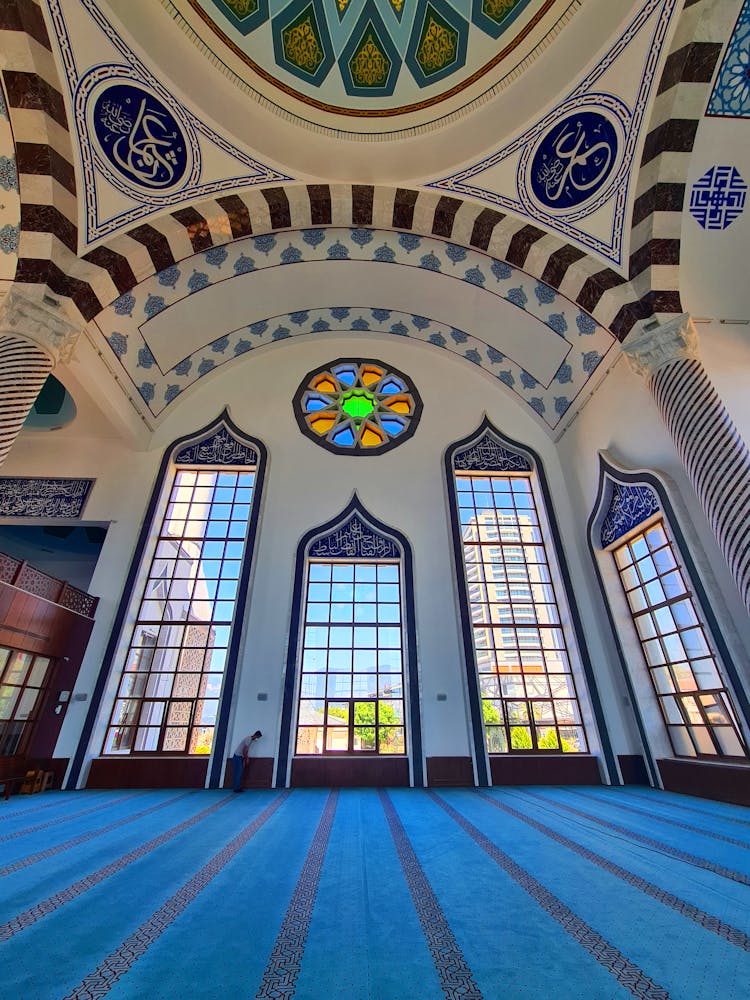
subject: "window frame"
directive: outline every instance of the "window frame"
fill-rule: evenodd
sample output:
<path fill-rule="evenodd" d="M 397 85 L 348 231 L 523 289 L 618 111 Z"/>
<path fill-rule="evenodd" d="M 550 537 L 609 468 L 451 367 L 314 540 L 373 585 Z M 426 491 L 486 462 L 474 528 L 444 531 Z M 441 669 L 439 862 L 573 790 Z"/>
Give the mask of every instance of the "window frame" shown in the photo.
<path fill-rule="evenodd" d="M 0 756 L 19 756 L 24 754 L 32 737 L 33 730 L 49 687 L 55 664 L 54 658 L 47 655 L 1 644 L 0 651 L 6 650 L 8 654 L 4 661 L 0 661 L 0 684 L 1 686 L 12 657 L 17 655 L 30 657 L 20 682 L 9 684 L 7 679 L 3 685 L 17 690 L 12 712 L 8 718 L 0 720 Z M 35 689 L 37 693 L 33 704 L 24 719 L 17 719 L 16 714 L 26 692 Z M 5 749 L 5 739 L 13 739 L 5 734 L 13 722 L 22 722 L 23 725 L 12 750 Z M 29 684 L 37 661 L 46 661 L 44 673 L 38 685 Z"/>
<path fill-rule="evenodd" d="M 742 724 L 742 717 L 735 703 L 735 696 L 726 674 L 726 669 L 708 621 L 686 558 L 673 532 L 667 512 L 661 509 L 600 550 L 611 555 L 627 612 L 633 643 L 640 651 L 641 663 L 649 680 L 651 693 L 658 706 L 664 730 L 675 758 L 688 761 L 694 760 L 718 763 L 746 763 L 750 761 L 750 748 Z M 673 670 L 676 662 L 667 658 L 666 652 L 663 666 L 667 669 L 675 687 L 673 692 L 660 692 L 655 675 L 661 665 L 650 664 L 643 639 L 636 619 L 664 608 L 669 608 L 685 599 L 689 600 L 721 685 L 717 688 L 701 688 L 695 680 L 692 658 L 685 659 L 695 682 L 695 690 L 681 692 Z M 661 527 L 685 588 L 683 592 L 654 605 L 649 603 L 639 612 L 634 612 L 628 597 L 636 588 L 626 589 L 617 557 L 617 552 L 657 526 Z M 716 753 L 701 753 L 692 730 L 699 723 L 691 722 L 682 702 L 682 696 L 721 695 L 727 698 L 726 709 L 733 723 L 736 736 L 746 752 L 742 755 L 723 753 L 708 716 L 698 697 L 693 701 Z M 694 754 L 680 753 L 671 731 L 677 727 L 684 727 L 695 750 Z M 682 723 L 671 722 L 664 701 L 670 697 L 674 698 Z M 663 650 L 662 633 L 657 632 L 654 637 Z M 636 568 L 639 578 L 643 583 L 640 571 Z"/>
<path fill-rule="evenodd" d="M 305 562 L 305 575 L 298 647 L 299 690 L 297 696 L 294 748 L 294 757 L 406 757 L 408 753 L 408 736 L 405 669 L 406 631 L 402 559 L 373 559 L 357 558 L 353 560 L 312 558 L 308 555 Z M 308 628 L 318 626 L 330 629 L 338 624 L 331 616 L 322 622 L 310 619 L 307 613 L 310 604 L 320 604 L 308 600 L 310 586 L 318 582 L 311 580 L 310 571 L 313 566 L 330 566 L 332 586 L 334 567 L 352 565 L 352 633 L 358 626 L 375 630 L 379 627 L 399 628 L 400 642 L 398 647 L 379 646 L 377 632 L 375 647 L 361 647 L 363 651 L 373 652 L 374 669 L 360 672 L 366 676 L 375 676 L 376 694 L 359 696 L 353 694 L 354 682 L 357 672 L 354 662 L 350 671 L 329 670 L 327 666 L 325 672 L 304 670 L 305 651 L 321 648 L 328 654 L 333 650 L 351 651 L 353 661 L 357 649 L 355 645 L 343 647 L 337 646 L 314 647 L 306 645 L 305 636 Z M 377 611 L 381 602 L 376 598 L 374 602 L 376 620 L 372 622 L 357 622 L 355 593 L 357 568 L 370 566 L 376 570 L 375 585 L 379 584 L 379 567 L 394 566 L 397 570 L 398 601 L 382 602 L 387 605 L 398 604 L 399 622 L 380 622 Z M 358 726 L 354 716 L 356 704 L 375 703 L 375 746 L 371 749 L 353 747 L 357 728 L 370 728 L 369 724 Z M 322 728 L 323 732 L 321 751 L 306 753 L 299 751 L 300 730 Z M 402 729 L 402 752 L 381 752 L 378 746 L 381 729 Z M 401 701 L 401 726 L 390 726 L 380 723 L 380 702 Z M 305 701 L 324 703 L 322 727 L 300 722 Z M 401 665 L 400 672 L 379 670 L 378 653 L 382 650 L 397 648 Z M 380 677 L 397 676 L 400 681 L 400 698 L 379 698 Z M 352 677 L 351 696 L 328 695 L 329 677 Z M 325 677 L 325 691 L 323 697 L 304 697 L 303 686 L 306 677 Z M 348 707 L 346 726 L 329 722 L 328 704 L 342 706 L 346 703 Z M 328 732 L 340 730 L 347 729 L 347 746 L 344 750 L 328 747 Z M 347 602 L 334 602 L 332 594 L 328 607 Z M 349 628 L 349 622 L 342 623 L 342 627 Z"/>
<path fill-rule="evenodd" d="M 598 756 L 606 780 L 618 781 L 618 769 L 578 608 L 576 603 L 568 564 L 543 464 L 534 450 L 504 435 L 485 417 L 475 432 L 449 446 L 444 454 L 444 470 L 449 519 L 453 541 L 454 581 L 460 617 L 465 669 L 465 687 L 471 727 L 472 751 L 478 785 L 491 785 L 490 756 L 487 752 L 476 661 L 472 636 L 470 607 L 466 584 L 455 478 L 457 459 L 472 451 L 483 452 L 489 442 L 489 456 L 481 455 L 476 471 L 506 471 L 499 466 L 491 466 L 493 449 L 499 449 L 516 463 L 523 462 L 531 473 L 531 484 L 540 524 L 554 556 L 549 565 L 570 656 L 571 674 L 575 680 L 581 717 L 589 747 L 588 754 L 565 754 L 566 759 L 582 759 L 588 756 Z M 514 753 L 491 755 L 511 760 Z M 524 753 L 525 758 L 535 754 Z"/>
<path fill-rule="evenodd" d="M 128 647 L 126 636 L 135 621 L 139 600 L 156 545 L 153 526 L 161 523 L 167 506 L 172 473 L 179 463 L 178 456 L 189 450 L 211 449 L 223 434 L 224 444 L 228 439 L 233 447 L 255 451 L 255 483 L 247 531 L 234 618 L 229 637 L 227 657 L 212 750 L 207 762 L 207 787 L 220 787 L 223 777 L 228 725 L 236 679 L 239 649 L 255 562 L 254 556 L 261 510 L 268 457 L 265 445 L 236 426 L 225 408 L 217 418 L 202 428 L 177 439 L 165 449 L 144 515 L 104 654 L 102 658 L 87 714 L 65 784 L 66 790 L 78 787 L 86 761 L 97 755 L 105 735 L 110 712 L 121 678 L 119 666 Z"/>
<path fill-rule="evenodd" d="M 320 542 L 346 526 L 356 517 L 369 529 L 397 551 L 401 569 L 402 635 L 404 711 L 406 734 L 404 755 L 379 755 L 380 761 L 393 757 L 407 762 L 410 786 L 424 787 L 426 780 L 426 763 L 423 753 L 420 690 L 415 619 L 413 558 L 410 543 L 400 531 L 384 524 L 368 512 L 355 492 L 345 509 L 325 523 L 306 532 L 298 544 L 293 581 L 291 618 L 280 723 L 279 746 L 274 782 L 276 788 L 288 788 L 292 775 L 292 768 L 295 757 L 297 708 L 300 683 L 300 654 L 304 622 L 304 588 L 307 579 L 306 566 L 311 550 Z M 365 754 L 360 757 L 353 755 L 347 759 L 372 759 L 375 755 Z M 304 760 L 317 759 L 306 755 Z M 322 761 L 325 757 L 321 755 L 316 758 Z"/>
<path fill-rule="evenodd" d="M 655 496 L 660 510 L 645 513 L 637 528 L 647 525 L 656 517 L 663 515 L 668 535 L 679 554 L 679 562 L 685 566 L 697 607 L 697 613 L 718 656 L 724 683 L 733 698 L 740 731 L 746 744 L 750 744 L 750 696 L 737 669 L 735 660 L 745 655 L 744 646 L 726 607 L 697 533 L 673 485 L 653 470 L 628 468 L 619 464 L 608 451 L 599 451 L 599 485 L 587 526 L 587 541 L 608 622 L 611 639 L 619 664 L 627 695 L 623 700 L 633 714 L 650 783 L 657 788 L 663 783 L 657 760 L 672 757 L 673 751 L 647 668 L 614 560 L 608 550 L 612 543 L 602 544 L 602 526 L 611 511 L 613 487 L 647 487 Z M 679 757 L 680 761 L 698 760 L 716 764 L 722 760 L 713 756 L 705 758 Z"/>

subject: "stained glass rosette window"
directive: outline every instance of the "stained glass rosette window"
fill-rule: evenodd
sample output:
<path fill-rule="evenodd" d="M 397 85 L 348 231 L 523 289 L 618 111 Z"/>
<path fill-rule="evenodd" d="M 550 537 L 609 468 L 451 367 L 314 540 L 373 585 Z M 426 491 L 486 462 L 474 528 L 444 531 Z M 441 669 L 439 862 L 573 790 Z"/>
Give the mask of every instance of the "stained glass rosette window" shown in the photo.
<path fill-rule="evenodd" d="M 421 414 L 422 402 L 414 387 L 404 374 L 377 361 L 342 359 L 310 373 L 303 381 L 294 397 L 295 416 L 303 433 L 327 449 L 341 454 L 362 454 L 381 453 L 396 446 L 413 434 Z"/>

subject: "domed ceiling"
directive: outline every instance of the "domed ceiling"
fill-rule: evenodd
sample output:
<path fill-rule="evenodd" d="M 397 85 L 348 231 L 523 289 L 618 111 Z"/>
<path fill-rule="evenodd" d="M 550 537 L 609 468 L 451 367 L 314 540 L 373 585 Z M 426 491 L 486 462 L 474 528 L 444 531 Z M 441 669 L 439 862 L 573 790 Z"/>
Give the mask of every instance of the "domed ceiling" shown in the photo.
<path fill-rule="evenodd" d="M 227 72 L 272 103 L 289 110 L 289 98 L 302 103 L 298 116 L 320 122 L 320 116 L 348 116 L 347 128 L 362 131 L 389 130 L 384 120 L 395 116 L 413 125 L 445 116 L 470 105 L 516 75 L 572 15 L 580 0 L 162 0 L 205 52 Z"/>

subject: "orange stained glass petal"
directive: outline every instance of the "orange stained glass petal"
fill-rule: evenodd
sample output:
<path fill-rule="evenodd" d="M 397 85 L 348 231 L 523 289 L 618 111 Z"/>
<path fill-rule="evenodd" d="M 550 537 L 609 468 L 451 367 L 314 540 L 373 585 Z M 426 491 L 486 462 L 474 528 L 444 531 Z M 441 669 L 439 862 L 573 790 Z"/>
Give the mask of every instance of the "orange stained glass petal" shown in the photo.
<path fill-rule="evenodd" d="M 361 433 L 361 442 L 364 447 L 374 447 L 383 443 L 384 438 L 382 433 L 370 423 L 366 423 Z"/>
<path fill-rule="evenodd" d="M 409 415 L 412 411 L 412 404 L 410 398 L 406 396 L 397 396 L 384 400 L 384 405 L 394 412 L 401 414 Z"/>
<path fill-rule="evenodd" d="M 338 386 L 330 375 L 325 374 L 318 377 L 312 384 L 313 388 L 325 393 L 334 393 L 338 391 Z"/>
<path fill-rule="evenodd" d="M 336 422 L 336 416 L 322 415 L 322 416 L 314 417 L 309 420 L 309 424 L 315 432 L 321 435 L 326 435 Z"/>
<path fill-rule="evenodd" d="M 381 380 L 385 373 L 386 372 L 382 369 L 369 366 L 362 369 L 361 378 L 363 384 L 368 387 L 375 384 Z"/>

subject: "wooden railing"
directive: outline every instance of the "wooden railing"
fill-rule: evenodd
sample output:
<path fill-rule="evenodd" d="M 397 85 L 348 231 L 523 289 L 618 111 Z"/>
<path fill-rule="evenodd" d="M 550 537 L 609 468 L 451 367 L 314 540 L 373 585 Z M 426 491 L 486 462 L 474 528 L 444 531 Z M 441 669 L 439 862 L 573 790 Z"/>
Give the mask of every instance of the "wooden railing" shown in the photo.
<path fill-rule="evenodd" d="M 99 599 L 67 583 L 42 572 L 23 560 L 19 560 L 0 551 L 0 582 L 5 582 L 19 589 L 44 599 L 89 618 L 93 618 Z"/>

